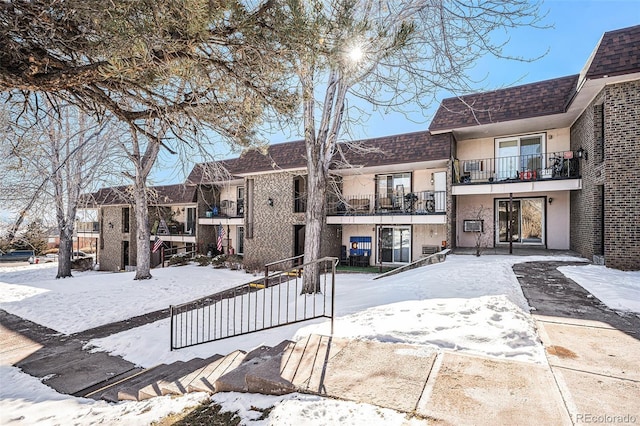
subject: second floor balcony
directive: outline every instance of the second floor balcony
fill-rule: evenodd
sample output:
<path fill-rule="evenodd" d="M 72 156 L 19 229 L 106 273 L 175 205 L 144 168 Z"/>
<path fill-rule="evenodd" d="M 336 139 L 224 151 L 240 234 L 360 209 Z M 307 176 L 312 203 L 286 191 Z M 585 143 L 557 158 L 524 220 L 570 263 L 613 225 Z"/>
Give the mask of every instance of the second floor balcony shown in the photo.
<path fill-rule="evenodd" d="M 565 190 L 580 189 L 581 185 L 580 174 L 580 152 L 568 151 L 558 151 L 560 152 L 543 153 L 475 159 L 460 160 L 454 163 L 453 195 L 460 195 L 480 193 L 488 193 L 534 191 Z"/>
<path fill-rule="evenodd" d="M 378 194 L 346 195 L 342 197 L 333 196 L 328 200 L 327 209 L 327 223 L 385 223 L 389 221 L 396 223 L 439 223 L 446 219 L 446 192 L 426 191 L 417 191 L 415 192 L 398 192 Z"/>

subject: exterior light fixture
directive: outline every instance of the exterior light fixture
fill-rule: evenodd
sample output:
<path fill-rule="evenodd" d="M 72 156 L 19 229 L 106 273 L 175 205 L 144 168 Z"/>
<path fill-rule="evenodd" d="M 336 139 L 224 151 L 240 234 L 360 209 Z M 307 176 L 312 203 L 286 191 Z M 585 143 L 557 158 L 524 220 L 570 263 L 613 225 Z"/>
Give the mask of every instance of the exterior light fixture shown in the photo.
<path fill-rule="evenodd" d="M 267 201 L 267 204 L 271 207 L 273 207 L 274 203 L 274 201 L 270 196 Z"/>
<path fill-rule="evenodd" d="M 553 201 L 553 198 L 551 197 L 548 198 L 548 203 L 551 205 Z"/>
<path fill-rule="evenodd" d="M 588 154 L 581 146 L 577 151 L 577 157 L 580 159 L 588 160 Z"/>

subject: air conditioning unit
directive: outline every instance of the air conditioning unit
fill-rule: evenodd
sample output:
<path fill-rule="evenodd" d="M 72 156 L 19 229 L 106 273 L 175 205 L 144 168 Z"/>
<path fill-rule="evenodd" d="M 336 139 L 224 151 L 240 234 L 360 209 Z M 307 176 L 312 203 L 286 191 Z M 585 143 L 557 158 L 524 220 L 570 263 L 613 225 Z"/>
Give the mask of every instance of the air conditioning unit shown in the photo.
<path fill-rule="evenodd" d="M 466 173 L 470 172 L 474 172 L 483 171 L 483 161 L 481 160 L 468 160 L 463 162 L 463 171 Z"/>
<path fill-rule="evenodd" d="M 440 251 L 440 247 L 436 246 L 428 245 L 423 245 L 422 248 L 422 256 L 427 256 L 432 255 Z"/>
<path fill-rule="evenodd" d="M 466 232 L 483 232 L 483 220 L 464 220 L 463 225 L 463 231 Z"/>

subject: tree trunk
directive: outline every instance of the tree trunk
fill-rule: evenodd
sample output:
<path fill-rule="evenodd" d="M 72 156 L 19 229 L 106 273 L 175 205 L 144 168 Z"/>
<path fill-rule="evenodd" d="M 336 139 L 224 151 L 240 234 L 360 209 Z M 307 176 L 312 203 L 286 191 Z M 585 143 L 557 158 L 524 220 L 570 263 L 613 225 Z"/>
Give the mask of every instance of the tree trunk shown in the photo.
<path fill-rule="evenodd" d="M 136 220 L 136 236 L 137 240 L 136 245 L 136 274 L 134 278 L 136 280 L 150 279 L 152 276 L 150 272 L 150 231 L 149 222 L 148 203 L 145 180 L 138 175 L 135 180 L 134 193 L 135 203 L 134 207 Z"/>
<path fill-rule="evenodd" d="M 306 264 L 320 258 L 322 248 L 321 244 L 323 231 L 326 215 L 325 205 L 327 184 L 325 174 L 320 165 L 316 163 L 314 165 L 316 169 L 310 168 L 308 177 L 306 221 L 305 231 L 304 254 L 304 263 Z M 320 293 L 319 263 L 316 263 L 312 265 L 306 266 L 303 272 L 303 286 L 302 293 Z"/>
<path fill-rule="evenodd" d="M 55 279 L 61 278 L 72 277 L 71 270 L 71 254 L 73 250 L 73 241 L 71 236 L 61 225 L 59 234 L 60 236 L 60 241 L 58 255 L 58 271 Z"/>

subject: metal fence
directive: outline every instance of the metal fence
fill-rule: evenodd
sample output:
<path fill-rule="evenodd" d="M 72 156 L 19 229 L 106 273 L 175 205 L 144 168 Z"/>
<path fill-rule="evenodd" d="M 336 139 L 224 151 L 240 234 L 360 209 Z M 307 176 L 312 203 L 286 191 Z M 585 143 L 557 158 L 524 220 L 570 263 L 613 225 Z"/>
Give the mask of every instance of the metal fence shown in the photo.
<path fill-rule="evenodd" d="M 224 291 L 183 304 L 170 306 L 170 318 L 171 350 L 183 348 L 318 318 L 331 318 L 331 333 L 333 328 L 335 281 L 335 269 L 339 259 L 332 257 L 326 257 L 310 263 L 286 268 L 269 274 L 265 277 L 253 281 Z M 309 294 L 303 293 L 302 269 L 306 267 L 318 268 L 321 292 Z M 279 262 L 270 264 L 273 270 Z M 283 264 L 292 262 L 288 258 Z"/>

